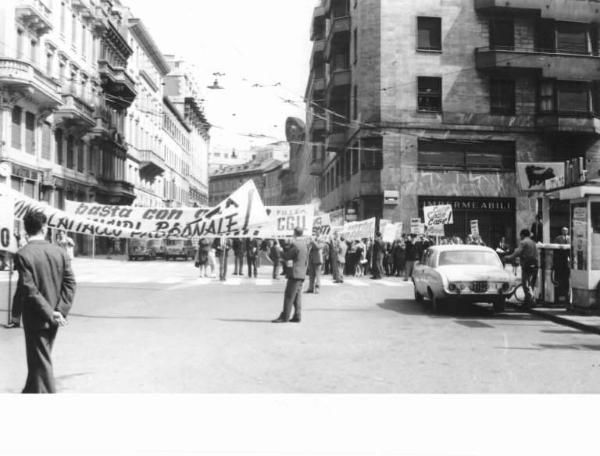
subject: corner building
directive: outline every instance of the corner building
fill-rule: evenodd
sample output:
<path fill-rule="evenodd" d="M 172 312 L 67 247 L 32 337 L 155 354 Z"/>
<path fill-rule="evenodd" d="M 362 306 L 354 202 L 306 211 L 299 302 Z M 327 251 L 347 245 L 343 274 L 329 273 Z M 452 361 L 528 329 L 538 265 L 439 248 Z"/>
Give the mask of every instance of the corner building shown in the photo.
<path fill-rule="evenodd" d="M 423 205 L 447 203 L 454 206 L 454 225 L 446 225 L 446 234 L 464 236 L 469 233 L 469 220 L 478 220 L 482 237 L 491 246 L 505 235 L 514 244 L 517 230 L 530 226 L 540 208 L 541 193 L 521 191 L 517 175 L 517 162 L 554 162 L 583 157 L 588 178 L 598 178 L 600 166 L 600 4 L 597 0 L 517 0 L 509 2 L 490 0 L 326 0 L 314 9 L 311 31 L 313 46 L 306 96 L 308 105 L 306 167 L 322 200 L 321 210 L 354 209 L 361 220 L 374 216 L 403 222 L 406 228 L 413 217 L 422 216 Z M 551 235 L 568 223 L 568 207 L 553 202 L 550 209 Z"/>

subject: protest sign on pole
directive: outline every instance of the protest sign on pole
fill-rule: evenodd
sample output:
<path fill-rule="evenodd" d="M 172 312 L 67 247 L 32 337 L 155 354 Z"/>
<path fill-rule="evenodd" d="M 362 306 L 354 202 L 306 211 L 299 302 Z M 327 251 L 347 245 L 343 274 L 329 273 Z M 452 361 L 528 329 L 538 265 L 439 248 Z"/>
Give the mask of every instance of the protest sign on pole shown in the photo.
<path fill-rule="evenodd" d="M 382 238 L 383 242 L 390 243 L 394 242 L 397 238 L 396 236 L 397 230 L 397 224 L 393 223 L 387 223 L 381 231 L 382 235 Z"/>
<path fill-rule="evenodd" d="M 470 227 L 471 235 L 474 236 L 479 236 L 479 231 L 478 220 L 471 220 L 470 223 Z"/>
<path fill-rule="evenodd" d="M 402 239 L 403 233 L 403 222 L 399 222 L 395 224 L 396 226 L 396 228 L 395 239 L 398 240 Z"/>
<path fill-rule="evenodd" d="M 451 205 L 439 205 L 437 206 L 424 206 L 423 210 L 424 216 L 424 221 L 426 226 L 436 225 L 443 224 L 453 224 L 453 211 Z"/>
<path fill-rule="evenodd" d="M 421 225 L 422 225 L 421 220 L 420 218 L 411 218 L 410 227 L 410 233 L 413 234 L 422 234 L 422 230 Z"/>
<path fill-rule="evenodd" d="M 298 227 L 302 228 L 304 236 L 309 236 L 313 233 L 314 213 L 314 205 L 311 204 L 307 205 L 273 206 L 267 206 L 266 210 L 271 221 L 267 224 L 259 229 L 259 233 L 254 237 L 265 238 L 277 238 L 294 237 L 294 228 Z"/>
<path fill-rule="evenodd" d="M 340 226 L 344 225 L 344 214 L 343 209 L 340 209 L 332 211 L 327 215 L 329 215 L 331 223 L 331 225 Z"/>
<path fill-rule="evenodd" d="M 315 216 L 313 220 L 313 236 L 319 237 L 320 236 L 328 236 L 331 232 L 331 220 L 329 214 L 321 214 Z"/>

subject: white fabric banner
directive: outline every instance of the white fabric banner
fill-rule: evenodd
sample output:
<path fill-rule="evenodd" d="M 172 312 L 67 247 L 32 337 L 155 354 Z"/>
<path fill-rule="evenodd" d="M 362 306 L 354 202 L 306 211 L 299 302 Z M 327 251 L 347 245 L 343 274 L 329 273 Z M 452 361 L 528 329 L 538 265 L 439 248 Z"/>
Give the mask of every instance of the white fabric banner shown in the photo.
<path fill-rule="evenodd" d="M 315 206 L 311 204 L 307 205 L 275 206 L 267 206 L 266 211 L 272 221 L 260 229 L 260 233 L 255 237 L 264 238 L 276 238 L 293 237 L 294 233 L 294 228 L 299 227 L 303 229 L 303 236 L 309 236 L 313 233 L 314 213 Z"/>
<path fill-rule="evenodd" d="M 51 207 L 47 203 L 34 200 L 5 186 L 0 186 L 0 194 L 11 195 L 15 198 L 14 211 L 15 218 L 22 218 L 25 213 L 31 210 L 44 212 L 48 218 L 48 227 L 83 234 L 121 238 L 185 238 L 211 236 L 255 236 L 256 229 L 268 222 L 269 218 L 253 181 L 248 181 L 217 206 L 210 209 L 195 209 L 196 213 L 186 218 L 184 210 L 136 208 L 124 206 L 99 205 L 92 203 L 75 203 L 75 210 L 71 212 L 64 211 Z M 135 208 L 145 212 L 146 217 L 141 221 L 130 218 Z M 116 212 L 98 212 L 103 210 Z M 135 222 L 140 222 L 139 227 Z"/>
<path fill-rule="evenodd" d="M 345 223 L 341 229 L 340 234 L 347 240 L 355 240 L 369 238 L 374 238 L 376 222 L 376 218 L 373 218 L 361 221 Z"/>
<path fill-rule="evenodd" d="M 18 250 L 16 239 L 14 236 L 14 224 L 15 220 L 14 213 L 14 198 L 7 196 L 0 196 L 0 251 L 6 251 L 14 253 Z"/>

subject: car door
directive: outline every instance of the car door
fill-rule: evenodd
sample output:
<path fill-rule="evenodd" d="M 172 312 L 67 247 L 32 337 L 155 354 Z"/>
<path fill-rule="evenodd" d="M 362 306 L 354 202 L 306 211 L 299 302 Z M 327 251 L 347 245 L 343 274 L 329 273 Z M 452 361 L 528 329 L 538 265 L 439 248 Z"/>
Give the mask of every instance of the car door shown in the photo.
<path fill-rule="evenodd" d="M 427 283 L 426 279 L 428 266 L 427 265 L 427 260 L 430 254 L 429 248 L 422 256 L 421 260 L 415 267 L 413 274 L 414 282 L 418 292 L 423 295 L 426 293 L 427 287 Z"/>
<path fill-rule="evenodd" d="M 439 255 L 439 252 L 433 252 L 433 250 L 428 258 L 428 282 L 429 286 L 435 295 L 439 296 L 443 291 L 443 285 L 440 273 L 436 270 L 437 263 L 437 259 Z"/>

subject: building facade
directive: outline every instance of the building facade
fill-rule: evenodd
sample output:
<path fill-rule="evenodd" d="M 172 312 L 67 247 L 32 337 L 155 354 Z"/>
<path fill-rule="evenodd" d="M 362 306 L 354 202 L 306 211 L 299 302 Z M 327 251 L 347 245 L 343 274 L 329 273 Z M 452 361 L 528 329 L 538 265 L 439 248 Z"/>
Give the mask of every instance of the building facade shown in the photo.
<path fill-rule="evenodd" d="M 249 162 L 254 159 L 250 150 L 243 150 L 216 145 L 213 145 L 210 150 L 208 159 L 209 175 L 211 175 L 215 172 L 231 166 L 241 165 Z"/>
<path fill-rule="evenodd" d="M 232 193 L 249 180 L 253 180 L 262 200 L 265 205 L 282 205 L 282 184 L 280 179 L 280 175 L 283 170 L 287 168 L 288 164 L 274 159 L 268 159 L 263 161 L 253 161 L 245 164 L 226 167 L 216 171 L 209 177 L 209 204 L 211 207 L 217 205 L 225 199 Z"/>
<path fill-rule="evenodd" d="M 314 9 L 311 34 L 313 43 L 306 97 L 308 101 L 306 162 L 325 210 L 354 209 L 361 219 L 373 216 L 409 223 L 411 218 L 420 216 L 424 205 L 446 203 L 454 205 L 454 224 L 446 226 L 447 234 L 467 235 L 470 220 L 478 220 L 483 239 L 491 245 L 504 235 L 514 243 L 516 230 L 532 225 L 541 195 L 519 187 L 516 164 L 523 162 L 558 162 L 582 156 L 589 176 L 597 177 L 600 165 L 600 41 L 598 0 L 515 1 L 510 3 L 487 0 L 326 0 Z M 557 203 L 550 210 L 553 231 L 568 220 L 567 209 Z"/>

